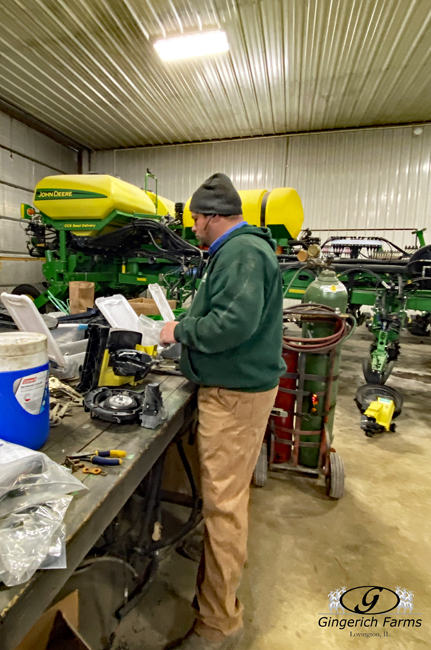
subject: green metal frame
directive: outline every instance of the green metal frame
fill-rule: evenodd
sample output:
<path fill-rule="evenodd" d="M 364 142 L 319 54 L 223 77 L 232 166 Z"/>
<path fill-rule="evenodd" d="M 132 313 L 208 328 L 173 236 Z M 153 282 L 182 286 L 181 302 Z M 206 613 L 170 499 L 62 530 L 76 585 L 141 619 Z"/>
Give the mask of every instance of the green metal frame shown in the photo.
<path fill-rule="evenodd" d="M 168 298 L 176 299 L 181 305 L 193 291 L 193 276 L 185 276 L 177 264 L 170 263 L 159 257 L 159 252 L 153 247 L 146 248 L 154 253 L 154 258 L 151 262 L 144 258 L 123 258 L 119 256 L 112 259 L 105 259 L 100 254 L 88 255 L 82 252 L 70 251 L 67 246 L 67 232 L 79 233 L 87 231 L 101 231 L 109 225 L 121 226 L 127 224 L 132 219 L 161 219 L 153 214 L 140 213 L 130 214 L 115 210 L 103 219 L 74 220 L 70 219 L 53 219 L 41 212 L 39 214 L 44 225 L 50 226 L 58 232 L 59 242 L 58 249 L 45 251 L 44 275 L 49 284 L 49 290 L 35 299 L 36 308 L 40 308 L 51 301 L 51 297 L 64 300 L 68 295 L 69 281 L 91 281 L 95 283 L 95 291 L 105 293 L 120 292 L 127 296 L 137 295 L 151 283 L 160 283 L 167 287 Z M 157 179 L 151 174 L 146 175 L 156 179 L 156 201 L 157 199 Z M 32 217 L 25 212 L 27 220 Z"/>

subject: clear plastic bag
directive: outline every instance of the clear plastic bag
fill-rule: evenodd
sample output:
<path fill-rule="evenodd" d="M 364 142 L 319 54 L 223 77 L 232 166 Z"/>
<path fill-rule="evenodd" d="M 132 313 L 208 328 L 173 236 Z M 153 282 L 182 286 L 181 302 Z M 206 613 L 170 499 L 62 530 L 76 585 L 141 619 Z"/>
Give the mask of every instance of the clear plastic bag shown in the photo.
<path fill-rule="evenodd" d="M 66 555 L 66 527 L 63 523 L 57 530 L 51 539 L 48 553 L 45 559 L 39 568 L 42 569 L 63 569 L 67 568 Z"/>
<path fill-rule="evenodd" d="M 67 323 L 59 324 L 56 328 L 51 330 L 52 335 L 59 345 L 61 346 L 84 340 L 86 336 L 87 324 Z"/>
<path fill-rule="evenodd" d="M 77 478 L 73 477 L 67 469 L 59 465 L 42 453 L 0 440 L 0 517 L 4 517 L 10 513 L 35 504 L 45 503 L 61 496 L 87 489 Z"/>
<path fill-rule="evenodd" d="M 143 314 L 139 316 L 139 330 L 142 334 L 142 346 L 158 345 L 160 338 L 160 333 L 164 326 L 166 322 L 158 320 L 158 321 L 152 319 L 147 316 Z"/>
<path fill-rule="evenodd" d="M 65 549 L 66 531 L 62 520 L 73 497 L 70 493 L 77 493 L 88 489 L 65 468 L 57 464 L 42 453 L 0 440 L 0 580 L 8 586 L 20 584 L 28 580 L 38 568 L 66 568 Z"/>
<path fill-rule="evenodd" d="M 73 496 L 65 496 L 47 503 L 31 506 L 10 514 L 7 518 L 0 521 L 0 579 L 8 586 L 20 584 L 30 579 L 35 572 L 42 564 L 49 554 L 53 536 L 57 533 L 53 543 L 58 547 L 59 539 L 57 531 L 62 525 L 64 516 Z"/>
<path fill-rule="evenodd" d="M 50 366 L 50 375 L 62 380 L 62 379 L 66 379 L 79 378 L 80 374 L 80 370 L 83 365 L 85 360 L 86 351 L 68 356 L 64 354 L 64 357 L 66 364 L 65 368 L 59 367 L 54 367 L 53 363 Z"/>

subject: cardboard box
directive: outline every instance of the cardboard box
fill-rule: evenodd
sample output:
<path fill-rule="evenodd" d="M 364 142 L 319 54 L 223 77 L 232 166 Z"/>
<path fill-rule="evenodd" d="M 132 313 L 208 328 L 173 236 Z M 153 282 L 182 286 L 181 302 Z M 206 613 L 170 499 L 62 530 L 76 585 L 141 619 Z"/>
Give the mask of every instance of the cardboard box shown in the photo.
<path fill-rule="evenodd" d="M 135 298 L 128 301 L 131 305 L 138 316 L 142 314 L 149 316 L 154 315 L 160 315 L 160 312 L 155 301 L 153 299 L 143 298 Z M 168 300 L 169 305 L 172 309 L 176 309 L 177 301 L 173 300 Z"/>
<path fill-rule="evenodd" d="M 89 647 L 82 639 L 77 631 L 79 622 L 79 606 L 78 591 L 76 590 L 49 609 L 42 615 L 15 650 L 58 650 L 66 650 L 67 645 L 66 640 L 71 643 L 68 647 L 79 650 L 87 650 Z"/>
<path fill-rule="evenodd" d="M 56 614 L 56 616 L 51 631 L 46 650 L 91 650 L 90 646 L 84 640 L 73 625 L 71 625 L 67 619 L 59 609 Z"/>

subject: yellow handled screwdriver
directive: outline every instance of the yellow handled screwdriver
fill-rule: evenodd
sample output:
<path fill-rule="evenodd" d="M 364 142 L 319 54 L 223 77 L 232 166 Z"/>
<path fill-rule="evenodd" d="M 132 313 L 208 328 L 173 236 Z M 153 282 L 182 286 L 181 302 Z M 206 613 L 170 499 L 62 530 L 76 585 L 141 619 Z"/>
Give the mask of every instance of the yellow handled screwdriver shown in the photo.
<path fill-rule="evenodd" d="M 123 450 L 109 450 L 105 451 L 95 451 L 95 455 L 99 456 L 100 457 L 121 458 L 125 458 L 127 456 L 127 452 Z"/>
<path fill-rule="evenodd" d="M 120 459 L 127 457 L 127 452 L 124 450 L 103 450 L 101 451 L 96 451 L 92 453 L 88 453 L 80 454 L 70 456 L 68 457 L 75 460 L 79 459 L 84 460 L 88 460 L 94 464 L 105 465 L 122 465 L 122 460 Z"/>

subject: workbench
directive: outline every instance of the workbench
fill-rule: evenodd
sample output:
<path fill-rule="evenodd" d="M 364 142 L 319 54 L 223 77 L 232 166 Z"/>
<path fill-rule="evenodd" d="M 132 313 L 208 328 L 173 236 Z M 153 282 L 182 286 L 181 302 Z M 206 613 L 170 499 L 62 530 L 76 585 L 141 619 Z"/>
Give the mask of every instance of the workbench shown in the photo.
<path fill-rule="evenodd" d="M 64 462 L 65 456 L 73 453 L 116 448 L 125 450 L 134 458 L 124 460 L 121 466 L 105 467 L 107 475 L 85 475 L 80 472 L 74 475 L 82 479 L 89 491 L 74 498 L 66 514 L 65 520 L 67 532 L 67 570 L 39 570 L 28 582 L 15 587 L 0 587 L 0 650 L 13 650 L 35 623 L 54 598 L 106 528 L 118 513 L 151 468 L 177 434 L 188 427 L 196 412 L 196 387 L 181 376 L 149 375 L 143 385 L 152 382 L 159 382 L 168 418 L 157 428 L 153 430 L 142 428 L 136 424 L 115 425 L 93 418 L 80 407 L 74 407 L 71 416 L 65 418 L 59 426 L 51 429 L 50 436 L 42 451 L 58 463 Z"/>

